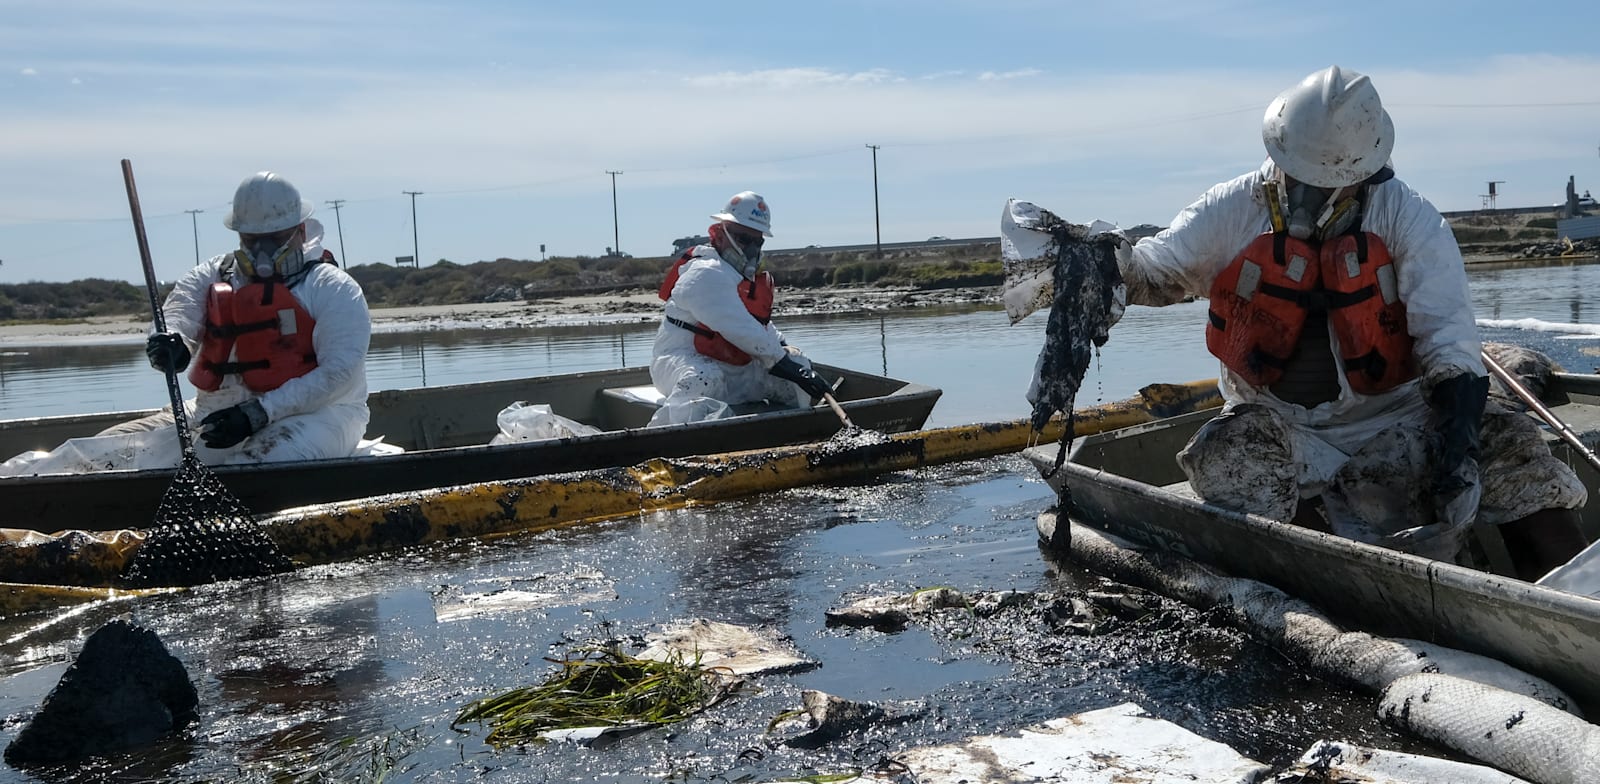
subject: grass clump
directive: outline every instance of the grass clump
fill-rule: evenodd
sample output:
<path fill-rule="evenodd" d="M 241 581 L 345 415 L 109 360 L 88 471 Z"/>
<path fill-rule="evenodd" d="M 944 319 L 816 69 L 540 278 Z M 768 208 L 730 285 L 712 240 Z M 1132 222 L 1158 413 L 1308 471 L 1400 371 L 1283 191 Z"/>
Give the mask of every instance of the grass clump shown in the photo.
<path fill-rule="evenodd" d="M 633 657 L 613 645 L 579 649 L 563 659 L 547 659 L 561 668 L 542 684 L 519 688 L 469 703 L 457 716 L 451 727 L 471 721 L 491 727 L 486 741 L 497 747 L 525 743 L 550 730 L 595 727 L 660 726 L 680 721 L 718 703 L 736 688 L 738 682 L 723 670 L 677 659 L 658 661 Z"/>

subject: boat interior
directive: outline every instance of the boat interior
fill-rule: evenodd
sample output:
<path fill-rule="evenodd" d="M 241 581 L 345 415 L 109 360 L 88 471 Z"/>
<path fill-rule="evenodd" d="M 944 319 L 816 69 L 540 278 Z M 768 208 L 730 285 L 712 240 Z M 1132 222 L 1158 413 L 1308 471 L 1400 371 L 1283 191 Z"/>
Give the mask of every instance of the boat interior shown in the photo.
<path fill-rule="evenodd" d="M 639 367 L 543 377 L 468 384 L 376 391 L 369 396 L 370 421 L 366 435 L 411 451 L 487 444 L 499 432 L 496 415 L 514 402 L 549 405 L 553 413 L 609 432 L 646 426 L 662 398 L 651 384 L 647 367 Z M 103 413 L 0 421 L 0 456 L 10 456 L 29 450 L 51 450 L 70 438 L 91 436 L 110 426 L 152 413 L 153 410 Z M 837 400 L 848 407 L 849 402 L 891 395 L 899 391 L 925 388 L 896 380 L 818 364 L 818 371 L 835 385 Z M 755 403 L 732 407 L 735 415 L 781 410 L 779 406 Z"/>
<path fill-rule="evenodd" d="M 1070 462 L 1090 470 L 1105 471 L 1186 498 L 1197 500 L 1174 456 L 1203 424 L 1220 412 L 1214 408 L 1077 439 L 1069 455 Z M 1600 442 L 1600 376 L 1557 374 L 1543 398 L 1547 408 L 1592 449 Z M 1590 501 L 1580 513 L 1585 534 L 1591 541 L 1600 540 L 1600 473 L 1549 426 L 1542 422 L 1551 451 L 1573 468 L 1590 491 Z M 1504 554 L 1504 547 L 1492 527 L 1476 531 L 1476 565 L 1503 574 L 1510 574 L 1509 559 Z"/>

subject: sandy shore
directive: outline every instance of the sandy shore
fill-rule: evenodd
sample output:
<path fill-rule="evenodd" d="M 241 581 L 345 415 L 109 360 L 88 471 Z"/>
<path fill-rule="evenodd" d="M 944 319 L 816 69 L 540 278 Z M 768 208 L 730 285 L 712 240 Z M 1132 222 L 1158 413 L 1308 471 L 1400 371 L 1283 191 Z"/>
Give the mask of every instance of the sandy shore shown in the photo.
<path fill-rule="evenodd" d="M 653 290 L 628 293 L 554 298 L 529 301 L 387 308 L 376 308 L 371 311 L 374 332 L 388 332 L 604 323 L 646 322 L 659 319 L 661 303 Z M 818 289 L 780 292 L 777 315 L 874 311 L 962 303 L 998 303 L 998 289 L 958 289 L 935 291 L 880 289 Z M 0 349 L 17 346 L 112 344 L 141 342 L 150 327 L 147 316 L 98 317 L 70 323 L 32 323 L 0 325 Z"/>

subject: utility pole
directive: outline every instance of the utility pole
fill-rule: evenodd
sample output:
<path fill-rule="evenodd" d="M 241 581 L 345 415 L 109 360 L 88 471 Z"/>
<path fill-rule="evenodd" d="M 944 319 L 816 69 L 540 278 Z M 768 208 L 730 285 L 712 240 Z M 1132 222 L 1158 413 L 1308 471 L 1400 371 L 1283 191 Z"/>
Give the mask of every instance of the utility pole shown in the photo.
<path fill-rule="evenodd" d="M 411 196 L 411 204 L 413 228 L 414 251 L 413 256 L 413 266 L 420 269 L 420 257 L 418 248 L 416 211 L 415 204 L 415 197 L 422 194 L 422 192 L 403 191 L 403 193 Z"/>
<path fill-rule="evenodd" d="M 611 177 L 613 201 L 614 235 L 614 242 L 613 251 L 619 258 L 622 254 L 620 248 L 620 239 L 618 223 L 617 201 L 616 188 L 616 176 L 623 173 L 622 171 L 614 171 L 606 170 Z"/>
<path fill-rule="evenodd" d="M 881 243 L 881 222 L 879 210 L 878 183 L 876 156 L 879 145 L 869 144 L 865 145 L 872 150 L 874 195 L 875 233 L 876 258 L 882 258 Z"/>
<path fill-rule="evenodd" d="M 342 219 L 340 213 L 340 209 L 345 200 L 340 199 L 330 200 L 325 202 L 334 208 L 336 216 L 336 225 L 338 232 L 340 247 L 340 258 L 344 266 L 348 268 L 350 264 L 349 260 L 345 253 L 345 248 L 342 235 Z M 413 213 L 413 221 L 415 217 Z"/>
<path fill-rule="evenodd" d="M 198 243 L 197 222 L 196 215 L 203 212 L 204 210 L 194 209 L 184 211 L 191 215 L 192 228 L 194 235 L 195 257 L 195 263 L 198 267 L 200 260 Z"/>

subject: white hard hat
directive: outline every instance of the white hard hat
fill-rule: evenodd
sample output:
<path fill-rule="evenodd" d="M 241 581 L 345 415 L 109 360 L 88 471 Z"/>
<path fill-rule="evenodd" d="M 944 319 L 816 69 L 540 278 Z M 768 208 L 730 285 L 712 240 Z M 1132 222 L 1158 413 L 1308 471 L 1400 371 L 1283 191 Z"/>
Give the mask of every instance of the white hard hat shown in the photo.
<path fill-rule="evenodd" d="M 303 200 L 295 186 L 281 176 L 269 171 L 263 171 L 246 178 L 236 189 L 231 208 L 222 222 L 226 228 L 244 234 L 269 234 L 297 226 L 313 213 L 314 209 L 310 202 Z"/>
<path fill-rule="evenodd" d="M 1271 160 L 1290 178 L 1316 187 L 1331 188 L 1359 184 L 1377 172 L 1389 161 L 1394 143 L 1394 126 L 1368 76 L 1331 66 L 1307 76 L 1296 85 L 1280 94 L 1268 107 L 1263 122 L 1263 140 Z"/>
<path fill-rule="evenodd" d="M 770 211 L 762 196 L 751 191 L 743 191 L 731 197 L 721 212 L 710 216 L 715 220 L 732 222 L 759 231 L 766 237 L 772 237 L 770 221 Z"/>

